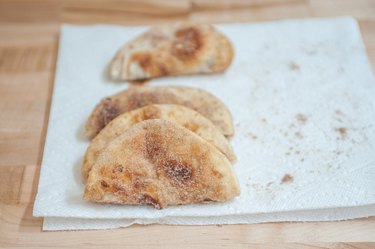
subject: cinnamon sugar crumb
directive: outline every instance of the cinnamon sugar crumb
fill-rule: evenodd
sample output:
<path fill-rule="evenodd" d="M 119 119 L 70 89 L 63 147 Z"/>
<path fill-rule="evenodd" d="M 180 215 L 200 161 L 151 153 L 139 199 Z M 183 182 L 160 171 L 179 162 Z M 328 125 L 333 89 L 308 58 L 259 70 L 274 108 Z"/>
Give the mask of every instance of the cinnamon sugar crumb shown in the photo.
<path fill-rule="evenodd" d="M 345 139 L 347 134 L 347 129 L 343 127 L 338 127 L 340 128 L 335 128 L 335 131 L 339 133 L 341 138 L 341 139 Z"/>
<path fill-rule="evenodd" d="M 251 138 L 255 140 L 255 139 L 259 138 L 254 134 L 252 133 L 248 133 L 248 134 Z"/>
<path fill-rule="evenodd" d="M 293 71 L 299 71 L 300 70 L 300 66 L 296 63 L 294 62 L 290 62 L 289 65 L 289 69 Z"/>
<path fill-rule="evenodd" d="M 342 113 L 343 112 L 337 109 L 335 112 L 335 114 L 340 115 L 345 115 Z"/>
<path fill-rule="evenodd" d="M 304 138 L 302 134 L 299 132 L 295 132 L 295 136 L 300 139 L 303 139 Z"/>
<path fill-rule="evenodd" d="M 298 121 L 302 124 L 305 124 L 307 120 L 307 117 L 305 115 L 301 114 L 297 114 L 295 117 L 297 120 Z"/>
<path fill-rule="evenodd" d="M 294 177 L 289 174 L 285 174 L 281 180 L 281 184 L 285 184 L 290 183 L 294 181 Z"/>

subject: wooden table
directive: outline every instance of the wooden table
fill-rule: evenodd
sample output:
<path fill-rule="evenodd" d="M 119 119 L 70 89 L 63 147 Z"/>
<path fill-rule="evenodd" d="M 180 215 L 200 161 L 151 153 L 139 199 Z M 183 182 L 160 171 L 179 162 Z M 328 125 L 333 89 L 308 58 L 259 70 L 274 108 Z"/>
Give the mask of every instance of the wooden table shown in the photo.
<path fill-rule="evenodd" d="M 167 226 L 163 225 L 133 226 L 129 228 L 101 231 L 41 232 L 42 218 L 32 218 L 32 210 L 37 187 L 48 119 L 58 46 L 59 30 L 60 23 L 118 23 L 131 25 L 140 24 L 151 24 L 179 20 L 193 20 L 203 22 L 233 22 L 260 21 L 290 18 L 322 17 L 352 15 L 358 19 L 371 63 L 375 66 L 375 1 L 367 0 L 352 1 L 296 0 L 252 0 L 248 1 L 238 0 L 186 0 L 182 1 L 124 0 L 118 1 L 88 0 L 0 0 L 0 243 L 0 247 L 29 247 L 40 248 L 44 247 L 85 248 L 111 247 L 148 248 L 216 248 L 220 247 L 235 248 L 316 248 L 375 248 L 375 236 L 375 217 L 342 222 L 276 223 L 245 225 L 205 226 Z"/>

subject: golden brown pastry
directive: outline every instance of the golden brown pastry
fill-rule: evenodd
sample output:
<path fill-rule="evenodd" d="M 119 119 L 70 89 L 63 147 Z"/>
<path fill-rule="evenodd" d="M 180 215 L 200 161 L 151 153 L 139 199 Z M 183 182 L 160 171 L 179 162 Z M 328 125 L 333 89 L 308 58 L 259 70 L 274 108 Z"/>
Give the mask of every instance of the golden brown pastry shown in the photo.
<path fill-rule="evenodd" d="M 226 36 L 216 30 L 213 26 L 204 24 L 182 23 L 176 23 L 168 25 L 152 27 L 147 31 L 126 44 L 119 50 L 109 66 L 109 75 L 112 80 L 135 80 L 152 78 L 170 75 L 203 74 L 222 72 L 231 64 L 234 52 L 232 45 Z"/>
<path fill-rule="evenodd" d="M 92 141 L 86 152 L 83 162 L 82 169 L 82 175 L 85 181 L 86 180 L 89 172 L 99 153 L 108 143 L 131 127 L 133 125 L 139 122 L 150 119 L 162 119 L 167 120 L 184 127 L 190 130 L 209 142 L 222 152 L 230 161 L 234 161 L 236 157 L 232 148 L 228 141 L 212 122 L 197 112 L 185 107 L 178 105 L 165 105 L 151 105 L 122 114 L 110 122 Z"/>
<path fill-rule="evenodd" d="M 83 198 L 87 201 L 104 203 L 137 205 L 148 204 L 156 208 L 163 208 L 170 205 L 175 205 L 206 202 L 211 201 L 225 201 L 233 198 L 240 193 L 238 182 L 232 166 L 226 157 L 212 145 L 191 131 L 166 120 L 155 119 L 138 122 L 125 132 L 110 142 L 106 148 L 102 150 L 89 174 Z"/>
<path fill-rule="evenodd" d="M 171 104 L 182 105 L 198 112 L 210 120 L 213 124 L 217 126 L 224 136 L 230 136 L 234 133 L 231 114 L 226 106 L 215 96 L 204 90 L 196 88 L 179 86 L 161 86 L 157 87 L 145 86 L 140 86 L 138 87 L 131 87 L 110 97 L 104 99 L 95 107 L 86 125 L 86 132 L 87 136 L 92 138 L 96 135 L 114 118 L 123 113 L 151 104 Z"/>

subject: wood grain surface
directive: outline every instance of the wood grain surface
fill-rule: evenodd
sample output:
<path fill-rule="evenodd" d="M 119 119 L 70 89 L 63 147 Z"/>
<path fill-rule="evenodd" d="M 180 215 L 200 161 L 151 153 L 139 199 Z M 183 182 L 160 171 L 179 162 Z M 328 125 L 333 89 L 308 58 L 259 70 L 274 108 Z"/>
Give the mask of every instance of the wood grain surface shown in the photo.
<path fill-rule="evenodd" d="M 42 219 L 32 217 L 32 210 L 37 187 L 49 113 L 58 45 L 59 29 L 61 23 L 114 23 L 132 25 L 161 23 L 179 20 L 192 20 L 211 23 L 263 21 L 290 18 L 325 17 L 350 15 L 356 17 L 359 21 L 368 54 L 374 69 L 375 61 L 375 0 L 335 0 L 331 1 L 319 0 L 232 0 L 183 0 L 179 1 L 135 0 L 0 0 L 0 247 L 37 248 L 220 248 L 367 248 L 375 249 L 375 226 L 375 217 L 341 222 L 275 223 L 244 225 L 204 226 L 170 226 L 162 225 L 134 226 L 124 229 L 96 231 L 42 232 Z"/>

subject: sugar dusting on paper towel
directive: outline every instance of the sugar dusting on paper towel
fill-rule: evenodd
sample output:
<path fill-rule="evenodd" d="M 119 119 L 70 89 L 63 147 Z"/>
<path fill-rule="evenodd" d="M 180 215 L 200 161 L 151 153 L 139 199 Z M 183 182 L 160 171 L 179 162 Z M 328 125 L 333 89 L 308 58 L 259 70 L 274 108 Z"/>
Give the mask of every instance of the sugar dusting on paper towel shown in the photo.
<path fill-rule="evenodd" d="M 237 132 L 231 141 L 237 154 L 238 160 L 234 167 L 239 178 L 242 192 L 241 196 L 230 202 L 205 205 L 195 205 L 172 207 L 158 211 L 148 207 L 115 206 L 86 203 L 82 201 L 83 184 L 80 178 L 81 159 L 89 142 L 83 138 L 82 128 L 93 107 L 104 97 L 119 91 L 128 86 L 109 82 L 104 76 L 107 65 L 118 48 L 125 42 L 146 29 L 111 26 L 64 26 L 62 30 L 53 101 L 37 198 L 33 213 L 38 216 L 61 217 L 77 217 L 57 225 L 62 218 L 46 218 L 44 227 L 48 230 L 78 228 L 80 223 L 87 224 L 80 229 L 101 228 L 100 223 L 78 218 L 105 218 L 102 228 L 123 226 L 134 223 L 207 224 L 241 223 L 284 220 L 324 220 L 341 219 L 374 215 L 375 189 L 373 178 L 375 171 L 375 160 L 373 153 L 375 142 L 375 130 L 373 119 L 375 112 L 375 84 L 356 22 L 350 18 L 301 20 L 254 24 L 234 24 L 217 26 L 233 41 L 236 52 L 235 61 L 225 74 L 162 78 L 145 83 L 152 85 L 184 85 L 204 88 L 222 99 L 232 111 Z M 332 212 L 334 207 L 342 207 L 342 213 Z M 312 209 L 322 210 L 297 215 Z M 112 219 L 127 218 L 114 223 Z"/>

